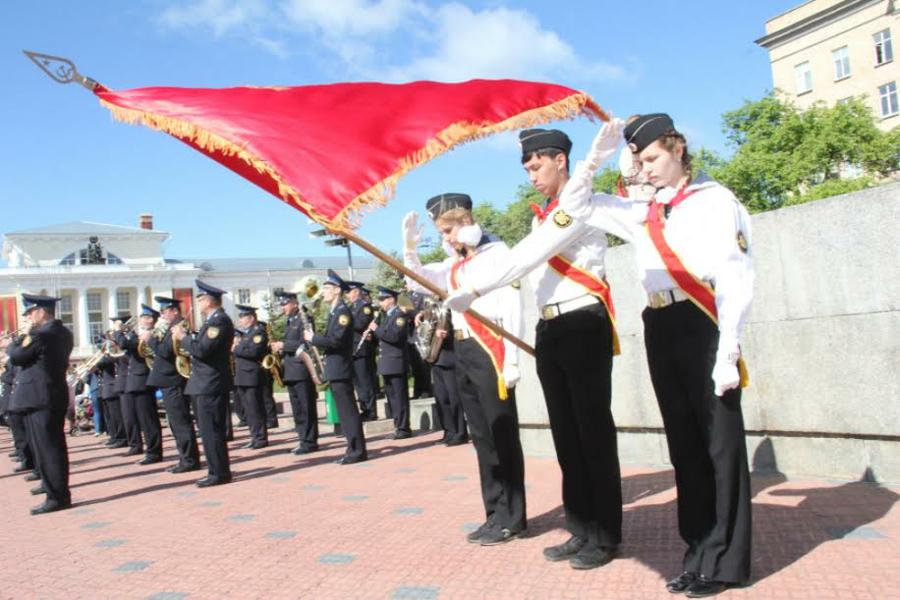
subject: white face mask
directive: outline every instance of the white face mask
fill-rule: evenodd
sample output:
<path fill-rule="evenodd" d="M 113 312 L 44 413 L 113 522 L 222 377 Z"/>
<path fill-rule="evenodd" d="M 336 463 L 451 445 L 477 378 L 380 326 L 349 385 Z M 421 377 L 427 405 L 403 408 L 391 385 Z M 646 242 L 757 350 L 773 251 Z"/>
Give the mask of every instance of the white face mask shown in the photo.
<path fill-rule="evenodd" d="M 472 247 L 477 247 L 483 235 L 480 225 L 476 224 L 460 227 L 456 236 L 457 242 L 465 246 Z"/>

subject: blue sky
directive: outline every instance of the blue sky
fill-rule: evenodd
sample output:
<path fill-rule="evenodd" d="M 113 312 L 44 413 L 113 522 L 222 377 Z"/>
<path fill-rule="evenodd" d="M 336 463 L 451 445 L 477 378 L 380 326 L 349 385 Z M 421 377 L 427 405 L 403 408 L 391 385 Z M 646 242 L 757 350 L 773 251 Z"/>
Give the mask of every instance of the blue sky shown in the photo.
<path fill-rule="evenodd" d="M 115 89 L 150 86 L 221 87 L 240 85 L 299 85 L 345 81 L 463 80 L 475 77 L 504 77 L 555 82 L 583 90 L 616 115 L 667 110 L 692 144 L 728 153 L 720 128 L 720 115 L 764 94 L 772 85 L 767 53 L 752 42 L 764 34 L 764 21 L 798 4 L 800 0 L 609 2 L 529 2 L 409 0 L 132 0 L 86 2 L 5 3 L 0 12 L 0 67 L 5 78 L 0 105 L 3 139 L 0 149 L 0 203 L 4 206 L 1 232 L 79 220 L 136 226 L 139 212 L 153 212 L 156 227 L 173 234 L 165 249 L 168 257 L 305 256 L 341 253 L 309 238 L 306 217 L 167 135 L 114 122 L 93 96 L 77 86 L 54 84 L 21 54 L 22 48 L 72 58 L 81 72 Z M 445 191 L 466 191 L 477 200 L 506 205 L 524 180 L 514 133 L 461 146 L 403 178 L 390 205 L 365 217 L 359 234 L 385 249 L 400 248 L 400 218 L 409 210 L 421 210 L 426 198 Z M 585 121 L 557 123 L 574 139 L 573 159 L 585 153 L 596 126 Z"/>

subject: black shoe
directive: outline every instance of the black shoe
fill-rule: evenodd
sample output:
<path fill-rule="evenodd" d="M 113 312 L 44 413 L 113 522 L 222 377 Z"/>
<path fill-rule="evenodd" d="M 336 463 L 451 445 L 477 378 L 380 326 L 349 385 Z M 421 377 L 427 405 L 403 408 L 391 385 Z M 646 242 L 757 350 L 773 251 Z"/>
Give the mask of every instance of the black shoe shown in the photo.
<path fill-rule="evenodd" d="M 133 456 L 143 454 L 143 449 L 131 448 L 126 452 L 125 456 Z"/>
<path fill-rule="evenodd" d="M 262 449 L 268 447 L 268 442 L 260 442 L 256 443 L 253 443 L 250 447 L 250 449 L 257 450 Z"/>
<path fill-rule="evenodd" d="M 692 598 L 701 598 L 716 595 L 726 590 L 729 585 L 725 582 L 717 581 L 708 579 L 700 574 L 690 585 L 686 591 L 686 596 Z"/>
<path fill-rule="evenodd" d="M 34 495 L 47 494 L 46 489 L 42 486 L 44 485 L 40 485 L 36 487 L 35 487 L 30 490 L 30 495 Z"/>
<path fill-rule="evenodd" d="M 136 464 L 143 466 L 158 463 L 162 461 L 162 457 L 146 457 L 140 461 Z"/>
<path fill-rule="evenodd" d="M 176 474 L 193 471 L 200 470 L 200 465 L 190 466 L 179 464 L 168 468 L 167 471 L 171 473 Z"/>
<path fill-rule="evenodd" d="M 252 442 L 248 442 L 240 447 L 240 449 L 251 449 L 254 447 L 254 443 L 251 441 Z"/>
<path fill-rule="evenodd" d="M 568 540 L 561 544 L 549 547 L 543 549 L 543 554 L 546 559 L 553 562 L 564 560 L 570 558 L 578 553 L 585 545 L 588 541 L 573 534 Z"/>
<path fill-rule="evenodd" d="M 392 439 L 396 440 L 407 439 L 412 437 L 412 433 L 406 431 L 398 430 L 393 435 Z"/>
<path fill-rule="evenodd" d="M 11 458 L 19 458 L 20 455 L 18 451 L 17 450 L 13 450 L 15 451 L 9 452 L 7 456 Z"/>
<path fill-rule="evenodd" d="M 679 575 L 666 583 L 666 588 L 669 593 L 684 593 L 697 578 L 699 574 L 685 571 Z"/>
<path fill-rule="evenodd" d="M 318 446 L 305 446 L 299 445 L 293 449 L 289 451 L 291 454 L 298 455 L 302 455 L 311 453 L 316 451 L 319 449 Z"/>
<path fill-rule="evenodd" d="M 463 445 L 467 444 L 469 440 L 466 438 L 458 438 L 456 439 L 450 439 L 444 443 L 447 447 L 451 447 Z"/>
<path fill-rule="evenodd" d="M 37 515 L 62 510 L 71 507 L 71 502 L 63 502 L 63 503 L 47 500 L 44 503 L 30 510 L 31 515 Z"/>
<path fill-rule="evenodd" d="M 13 473 L 20 473 L 28 471 L 31 471 L 33 468 L 20 463 L 21 464 L 16 465 L 13 470 Z"/>
<path fill-rule="evenodd" d="M 231 478 L 222 478 L 215 476 L 208 476 L 196 482 L 197 487 L 208 487 L 226 484 L 231 482 Z"/>
<path fill-rule="evenodd" d="M 480 542 L 482 546 L 490 546 L 502 544 L 510 541 L 518 537 L 522 536 L 525 530 L 515 531 L 505 528 L 492 528 L 485 533 L 481 538 Z"/>
<path fill-rule="evenodd" d="M 490 521 L 486 521 L 486 522 L 482 524 L 475 530 L 467 534 L 466 538 L 469 543 L 476 543 L 480 544 L 484 535 L 494 526 Z"/>
<path fill-rule="evenodd" d="M 127 446 L 127 442 L 123 441 L 118 441 L 107 444 L 108 448 L 115 449 L 122 448 Z"/>
<path fill-rule="evenodd" d="M 247 422 L 244 420 L 239 420 L 235 427 L 247 427 Z"/>
<path fill-rule="evenodd" d="M 274 429 L 278 428 L 279 425 L 277 421 L 273 421 L 271 422 L 267 422 L 267 428 L 270 429 Z"/>
<path fill-rule="evenodd" d="M 345 465 L 353 464 L 363 462 L 367 460 L 367 457 L 363 456 L 345 456 L 336 461 L 336 464 Z"/>
<path fill-rule="evenodd" d="M 603 547 L 591 545 L 586 545 L 573 556 L 569 560 L 571 568 L 579 570 L 586 570 L 600 567 L 608 563 L 618 554 L 618 547 Z"/>
<path fill-rule="evenodd" d="M 25 475 L 24 480 L 27 481 L 37 481 L 41 479 L 41 476 L 36 473 L 32 472 Z"/>

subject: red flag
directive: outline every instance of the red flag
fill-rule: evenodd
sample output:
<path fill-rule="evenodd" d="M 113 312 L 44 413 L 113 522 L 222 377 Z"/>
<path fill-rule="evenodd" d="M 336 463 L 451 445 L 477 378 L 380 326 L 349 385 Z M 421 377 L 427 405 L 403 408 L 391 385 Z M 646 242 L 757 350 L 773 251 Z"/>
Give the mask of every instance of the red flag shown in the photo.
<path fill-rule="evenodd" d="M 582 114 L 607 118 L 600 108 L 588 95 L 559 85 L 509 80 L 476 80 L 460 83 L 415 82 L 406 84 L 350 83 L 294 87 L 244 87 L 217 89 L 158 87 L 113 91 L 99 85 L 94 92 L 119 121 L 142 124 L 169 133 L 293 206 L 321 224 L 338 229 L 352 229 L 358 221 L 354 218 L 364 206 L 385 204 L 401 175 L 461 143 L 504 130 L 517 129 Z"/>

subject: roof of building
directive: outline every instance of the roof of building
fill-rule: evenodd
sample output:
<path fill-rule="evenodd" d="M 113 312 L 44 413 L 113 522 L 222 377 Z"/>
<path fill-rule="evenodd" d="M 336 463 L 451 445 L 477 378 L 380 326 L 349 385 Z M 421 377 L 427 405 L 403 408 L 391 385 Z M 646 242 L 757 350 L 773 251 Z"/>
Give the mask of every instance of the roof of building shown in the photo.
<path fill-rule="evenodd" d="M 32 235 L 87 235 L 144 234 L 169 235 L 164 231 L 158 230 L 83 221 L 76 221 L 67 223 L 43 226 L 6 233 L 5 236 Z"/>
<path fill-rule="evenodd" d="M 270 258 L 200 258 L 166 259 L 166 263 L 186 263 L 195 265 L 203 271 L 212 272 L 249 272 L 274 271 L 337 269 L 341 269 L 347 267 L 347 260 L 343 257 L 272 257 Z M 354 268 L 369 269 L 374 268 L 375 263 L 374 259 L 367 257 L 354 257 Z"/>

